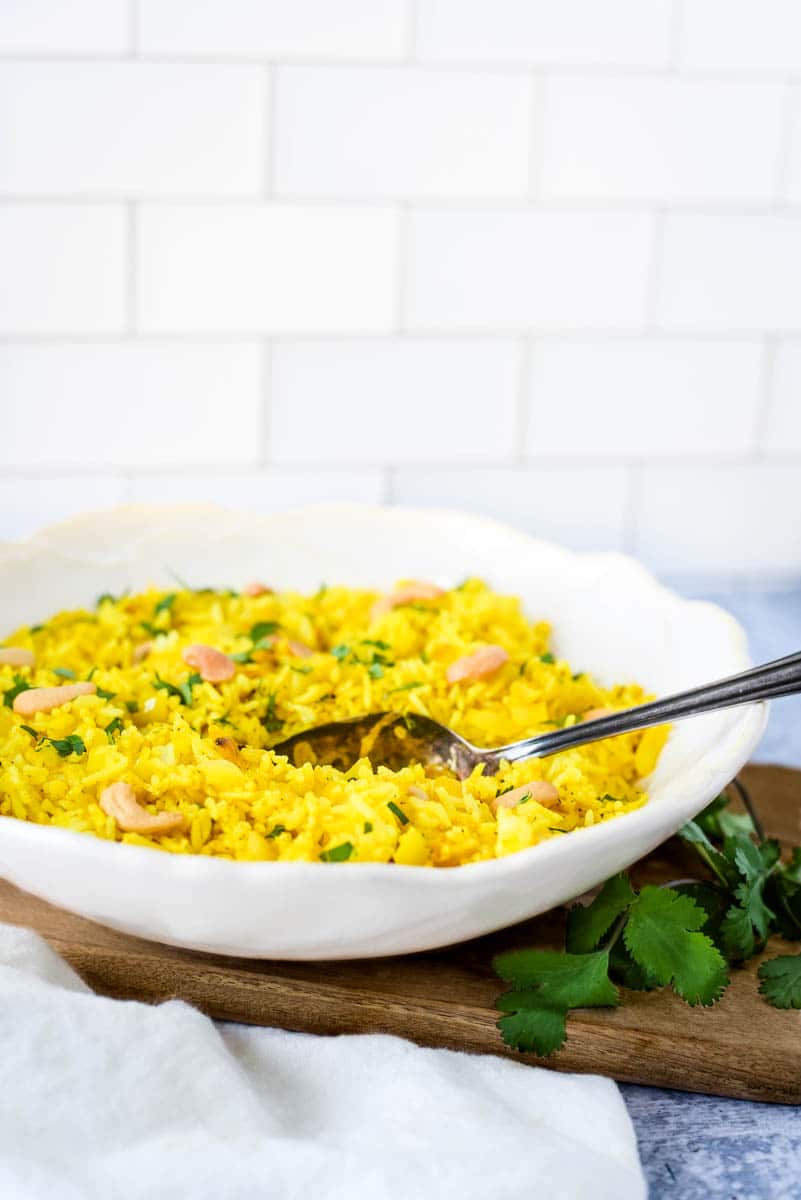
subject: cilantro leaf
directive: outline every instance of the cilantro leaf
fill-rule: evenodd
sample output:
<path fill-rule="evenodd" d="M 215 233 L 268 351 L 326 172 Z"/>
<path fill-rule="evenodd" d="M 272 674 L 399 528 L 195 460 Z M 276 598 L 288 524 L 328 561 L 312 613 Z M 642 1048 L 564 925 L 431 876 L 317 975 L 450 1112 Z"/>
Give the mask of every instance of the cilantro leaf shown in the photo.
<path fill-rule="evenodd" d="M 286 827 L 281 824 L 277 824 L 265 835 L 269 839 L 273 839 L 277 837 L 282 833 L 286 832 Z"/>
<path fill-rule="evenodd" d="M 735 896 L 747 914 L 762 941 L 767 938 L 770 924 L 775 915 L 762 898 L 768 874 L 779 859 L 779 847 L 775 841 L 766 841 L 757 846 L 746 834 L 739 834 L 724 841 L 724 852 L 733 859 L 744 881 L 735 890 Z"/>
<path fill-rule="evenodd" d="M 677 993 L 689 1003 L 709 1005 L 718 999 L 729 982 L 725 960 L 709 937 L 698 931 L 706 921 L 706 914 L 688 897 L 668 888 L 660 888 L 650 885 L 643 888 L 629 910 L 629 916 L 623 935 L 626 946 L 635 961 L 657 982 L 663 985 L 672 984 Z"/>
<path fill-rule="evenodd" d="M 110 744 L 114 745 L 114 732 L 123 732 L 124 726 L 121 717 L 115 717 L 104 729 L 107 739 Z"/>
<path fill-rule="evenodd" d="M 697 821 L 690 821 L 684 824 L 679 831 L 679 836 L 694 847 L 695 851 L 720 882 L 727 887 L 733 887 L 738 879 L 738 872 L 733 860 L 716 848 L 710 840 L 705 831 Z"/>
<path fill-rule="evenodd" d="M 325 862 L 341 862 L 346 861 L 350 858 L 354 848 L 351 842 L 345 842 L 329 850 L 322 851 L 320 854 L 320 859 Z"/>
<path fill-rule="evenodd" d="M 594 950 L 619 916 L 627 910 L 636 897 L 627 876 L 621 873 L 610 878 L 590 905 L 575 904 L 569 909 L 567 925 L 566 946 L 569 953 L 582 954 Z"/>
<path fill-rule="evenodd" d="M 387 803 L 387 807 L 390 809 L 400 822 L 402 826 L 404 826 L 409 823 L 409 819 L 400 807 L 392 801 Z"/>
<path fill-rule="evenodd" d="M 343 643 L 332 648 L 330 652 L 335 659 L 340 662 L 344 661 L 349 654 L 351 649 L 349 645 Z"/>
<path fill-rule="evenodd" d="M 116 693 L 111 692 L 97 686 L 96 695 L 100 698 L 106 700 L 110 700 L 115 698 Z"/>
<path fill-rule="evenodd" d="M 758 975 L 761 981 L 759 991 L 774 1007 L 786 1009 L 791 1007 L 797 1009 L 801 1008 L 801 954 L 777 956 L 762 963 L 758 969 Z"/>
<path fill-rule="evenodd" d="M 192 705 L 193 699 L 193 688 L 202 682 L 202 676 L 198 673 L 193 671 L 182 684 L 176 685 L 164 680 L 156 672 L 156 680 L 151 684 L 155 689 L 167 691 L 168 695 L 176 696 L 182 704 L 188 707 Z"/>
<path fill-rule="evenodd" d="M 15 674 L 13 686 L 3 692 L 3 702 L 6 707 L 12 708 L 15 698 L 24 691 L 31 689 L 31 685 L 21 676 Z"/>
<path fill-rule="evenodd" d="M 169 593 L 162 597 L 154 607 L 153 612 L 154 617 L 163 612 L 170 612 L 177 597 L 177 593 Z"/>
<path fill-rule="evenodd" d="M 627 949 L 621 937 L 611 945 L 609 955 L 609 975 L 614 981 L 631 990 L 638 991 L 652 991 L 660 986 L 655 979 L 636 963 Z"/>
<path fill-rule="evenodd" d="M 523 950 L 500 955 L 494 961 L 495 971 L 515 989 L 499 997 L 496 1007 L 506 1015 L 497 1022 L 505 1044 L 512 1047 L 546 1056 L 563 1046 L 566 1034 L 565 1018 L 570 1009 L 581 1007 L 616 1006 L 619 1001 L 618 993 L 608 976 L 608 951 L 599 951 L 591 954 L 573 955 L 555 951 Z"/>
<path fill-rule="evenodd" d="M 274 733 L 280 731 L 284 725 L 284 721 L 276 715 L 276 693 L 269 694 L 265 714 L 261 719 L 261 724 L 268 733 Z"/>
<path fill-rule="evenodd" d="M 720 926 L 720 937 L 723 949 L 729 961 L 735 962 L 742 961 L 751 957 L 755 951 L 754 927 L 750 915 L 742 905 L 737 904 L 731 906 L 726 913 Z"/>
<path fill-rule="evenodd" d="M 748 813 L 733 813 L 728 810 L 729 800 L 728 796 L 724 793 L 718 796 L 694 819 L 708 837 L 721 840 L 738 833 L 750 834 L 754 832 L 753 821 Z"/>
<path fill-rule="evenodd" d="M 53 673 L 59 677 L 65 679 L 72 680 L 76 680 L 76 674 L 73 669 L 56 667 L 57 668 L 53 668 Z"/>
<path fill-rule="evenodd" d="M 80 756 L 86 753 L 86 747 L 80 736 L 72 734 L 62 739 L 55 739 L 47 737 L 42 738 L 38 748 L 40 749 L 46 744 L 50 744 L 57 752 L 60 757 L 67 757 L 73 754 Z"/>
<path fill-rule="evenodd" d="M 269 648 L 269 643 L 265 643 L 265 639 L 272 637 L 281 627 L 276 621 L 263 621 L 253 625 L 248 635 L 255 649 L 265 649 Z"/>
<path fill-rule="evenodd" d="M 554 655 L 550 651 L 540 655 L 538 660 L 542 663 L 547 664 L 551 664 L 555 663 L 555 659 Z"/>
<path fill-rule="evenodd" d="M 425 685 L 420 681 L 413 681 L 411 682 L 397 686 L 389 690 L 386 694 L 389 695 L 399 692 L 409 691 Z"/>

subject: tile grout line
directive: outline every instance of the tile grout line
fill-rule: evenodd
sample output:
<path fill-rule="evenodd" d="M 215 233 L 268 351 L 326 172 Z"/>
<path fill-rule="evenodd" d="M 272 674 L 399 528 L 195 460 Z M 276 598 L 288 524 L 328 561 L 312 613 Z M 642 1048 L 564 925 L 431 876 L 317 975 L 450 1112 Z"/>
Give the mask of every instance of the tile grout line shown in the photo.
<path fill-rule="evenodd" d="M 547 97 L 547 76 L 545 72 L 533 72 L 530 77 L 529 116 L 528 159 L 527 179 L 528 189 L 528 198 L 533 201 L 541 200 L 543 184 L 544 164 L 545 128 Z"/>
<path fill-rule="evenodd" d="M 258 343 L 267 337 L 273 344 L 300 344 L 324 340 L 340 343 L 365 340 L 376 343 L 391 341 L 422 341 L 436 344 L 463 341 L 484 345 L 529 337 L 551 344 L 570 344 L 590 341 L 608 345 L 630 345 L 644 342 L 664 344 L 691 342 L 700 345 L 740 345 L 744 342 L 761 342 L 768 335 L 794 345 L 801 343 L 801 326 L 775 329 L 751 328 L 701 330 L 686 326 L 646 328 L 640 324 L 629 328 L 611 329 L 588 325 L 551 329 L 539 326 L 522 325 L 490 329 L 465 326 L 427 328 L 406 326 L 398 330 L 389 327 L 380 331 L 360 327 L 346 331 L 321 328 L 290 331 L 254 328 L 238 331 L 203 329 L 142 330 L 136 332 L 136 340 L 153 345 L 198 343 L 222 345 L 237 345 Z M 19 346 L 48 344 L 59 345 L 130 344 L 132 335 L 123 328 L 116 330 L 69 330 L 61 328 L 48 331 L 0 330 L 0 345 Z M 129 207 L 136 208 L 138 203 L 132 200 Z"/>
<path fill-rule="evenodd" d="M 540 197 L 527 194 L 496 196 L 449 196 L 384 194 L 379 196 L 360 194 L 315 195 L 283 192 L 274 198 L 276 204 L 298 210 L 337 209 L 384 209 L 396 207 L 401 203 L 426 210 L 474 215 L 520 213 L 593 217 L 609 215 L 652 216 L 661 212 L 697 217 L 761 219 L 777 213 L 776 197 L 760 202 L 738 199 L 711 201 L 689 200 L 672 200 L 669 209 L 662 207 L 662 202 L 625 198 L 595 197 Z M 53 193 L 7 192 L 0 195 L 0 208 L 24 205 L 44 207 L 75 206 L 80 207 L 119 206 L 130 200 L 158 209 L 207 207 L 222 208 L 264 206 L 264 196 L 251 192 L 160 195 L 154 193 L 121 191 L 117 193 Z M 781 200 L 781 212 L 796 220 L 801 219 L 801 200 Z"/>
<path fill-rule="evenodd" d="M 127 274 L 125 308 L 125 327 L 129 338 L 136 339 L 138 322 L 138 250 L 139 246 L 138 213 L 138 203 L 132 199 L 125 204 L 126 218 L 126 260 Z"/>
<path fill-rule="evenodd" d="M 269 466 L 272 449 L 273 431 L 272 418 L 273 380 L 273 348 L 271 342 L 265 339 L 261 344 L 259 379 L 259 394 L 260 398 L 259 413 L 258 452 L 258 464 L 265 468 Z"/>
<path fill-rule="evenodd" d="M 772 413 L 775 389 L 776 360 L 778 353 L 778 338 L 768 335 L 763 342 L 758 391 L 758 400 L 755 411 L 752 432 L 752 457 L 755 462 L 765 462 L 768 458 L 765 449 L 765 443 Z"/>
<path fill-rule="evenodd" d="M 793 160 L 793 154 L 799 140 L 799 101 L 801 97 L 801 90 L 797 84 L 790 82 L 785 85 L 775 171 L 775 191 L 774 204 L 791 211 L 793 206 L 790 194 L 790 172 Z"/>
<path fill-rule="evenodd" d="M 685 10 L 685 0 L 673 0 L 669 25 L 669 48 L 668 69 L 671 74 L 676 75 L 682 74 L 681 63 L 684 39 L 686 15 Z"/>
<path fill-rule="evenodd" d="M 624 517 L 623 542 L 624 550 L 630 554 L 635 554 L 639 540 L 640 530 L 639 510 L 642 504 L 643 486 L 644 482 L 643 473 L 643 465 L 641 461 L 630 463 L 627 468 L 626 489 L 627 496 Z"/>
<path fill-rule="evenodd" d="M 405 40 L 405 59 L 407 63 L 417 63 L 417 47 L 419 12 L 417 0 L 407 0 Z"/>
<path fill-rule="evenodd" d="M 139 45 L 140 15 L 139 8 L 139 0 L 128 0 L 128 36 L 129 40 L 128 57 L 134 59 L 140 58 Z"/>
<path fill-rule="evenodd" d="M 56 461 L 43 464 L 0 464 L 0 478 L 34 481 L 60 476 L 78 477 L 88 473 L 97 478 L 115 477 L 123 470 L 134 471 L 147 478 L 168 478 L 189 477 L 199 472 L 222 475 L 234 472 L 260 474 L 267 465 L 271 470 L 289 474 L 325 471 L 335 474 L 345 474 L 355 471 L 382 471 L 438 472 L 445 470 L 466 479 L 479 471 L 512 471 L 525 474 L 534 470 L 541 472 L 605 468 L 634 471 L 643 470 L 646 465 L 639 454 L 624 458 L 533 454 L 520 461 L 509 455 L 478 456 L 456 461 L 446 458 L 392 460 L 375 458 L 371 460 L 315 459 L 289 462 L 261 461 L 260 457 L 217 461 L 201 458 L 191 462 L 163 463 L 154 466 L 144 462 L 107 465 L 96 463 Z M 751 452 L 734 455 L 690 455 L 682 453 L 650 459 L 647 465 L 659 470 L 685 469 L 698 472 L 735 467 L 740 469 L 755 465 Z M 759 460 L 763 466 L 801 468 L 801 451 L 794 450 Z"/>
<path fill-rule="evenodd" d="M 653 215 L 653 226 L 651 238 L 651 257 L 648 267 L 644 305 L 644 320 L 643 333 L 645 337 L 653 336 L 653 332 L 658 325 L 657 319 L 659 296 L 662 278 L 667 215 L 664 210 L 654 210 Z"/>
<path fill-rule="evenodd" d="M 277 157 L 277 70 L 272 67 L 266 67 L 264 71 L 264 98 L 262 108 L 264 123 L 263 137 L 264 143 L 263 148 L 264 160 L 261 199 L 269 201 L 274 198 L 275 192 Z"/>
<path fill-rule="evenodd" d="M 628 79 L 674 78 L 676 73 L 671 63 L 611 63 L 524 59 L 493 60 L 477 58 L 464 60 L 416 58 L 414 63 L 422 71 L 446 74 L 526 75 L 535 70 L 581 77 L 616 77 Z M 295 55 L 216 53 L 177 53 L 137 51 L 139 61 L 182 67 L 187 65 L 296 66 L 328 69 L 403 70 L 409 63 L 408 48 L 400 54 L 389 57 L 374 54 L 357 57 L 319 57 L 301 54 Z M 680 79 L 711 83 L 755 83 L 800 82 L 801 74 L 797 69 L 723 69 L 683 67 Z M 130 50 L 88 51 L 54 51 L 46 50 L 0 51 L 0 62 L 14 62 L 32 65 L 71 62 L 86 64 L 124 62 L 131 57 Z M 134 20 L 129 18 L 129 29 L 134 27 Z"/>
<path fill-rule="evenodd" d="M 406 328 L 406 315 L 410 289 L 412 265 L 411 260 L 411 206 L 403 202 L 399 207 L 395 240 L 395 288 L 393 300 L 393 327 L 391 337 L 410 332 Z"/>
<path fill-rule="evenodd" d="M 518 384 L 516 392 L 515 423 L 514 434 L 516 442 L 515 462 L 521 465 L 526 463 L 529 436 L 531 432 L 531 423 L 532 415 L 529 403 L 530 381 L 533 372 L 536 343 L 533 339 L 523 339 L 520 344 L 520 355 Z M 536 402 L 536 393 L 533 394 L 532 403 Z"/>

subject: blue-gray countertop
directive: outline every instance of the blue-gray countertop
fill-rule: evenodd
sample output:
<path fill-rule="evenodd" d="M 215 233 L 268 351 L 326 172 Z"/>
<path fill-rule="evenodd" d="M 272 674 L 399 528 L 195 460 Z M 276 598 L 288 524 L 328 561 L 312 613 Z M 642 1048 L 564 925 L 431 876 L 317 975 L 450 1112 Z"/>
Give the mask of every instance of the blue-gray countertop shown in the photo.
<path fill-rule="evenodd" d="M 645 1087 L 624 1086 L 622 1090 L 636 1130 L 652 1200 L 663 1198 L 697 1200 L 801 1200 L 801 1108 L 742 1102 Z M 713 600 L 737 616 L 748 632 L 753 661 L 760 662 L 801 650 L 801 588 L 762 592 L 749 588 L 712 592 L 703 587 L 688 587 L 686 583 L 678 588 L 683 594 Z M 774 702 L 767 729 L 755 760 L 801 767 L 801 696 Z"/>

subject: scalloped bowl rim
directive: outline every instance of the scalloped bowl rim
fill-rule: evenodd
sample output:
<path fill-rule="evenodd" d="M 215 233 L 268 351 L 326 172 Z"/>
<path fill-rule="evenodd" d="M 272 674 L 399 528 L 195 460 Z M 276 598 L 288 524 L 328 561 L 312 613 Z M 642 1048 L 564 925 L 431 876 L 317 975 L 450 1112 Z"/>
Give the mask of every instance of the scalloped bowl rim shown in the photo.
<path fill-rule="evenodd" d="M 55 553 L 66 566 L 77 559 L 58 545 L 59 541 L 96 526 L 98 522 L 110 519 L 145 518 L 148 522 L 225 514 L 240 521 L 280 524 L 289 519 L 316 520 L 323 514 L 344 521 L 354 517 L 393 521 L 399 515 L 433 525 L 451 517 L 518 541 L 528 551 L 545 548 L 587 563 L 620 564 L 665 605 L 705 610 L 728 632 L 734 672 L 750 665 L 745 632 L 732 615 L 710 602 L 685 599 L 656 580 L 650 571 L 627 555 L 616 552 L 576 552 L 530 536 L 489 518 L 445 509 L 424 510 L 347 504 L 305 506 L 269 514 L 245 515 L 213 505 L 128 505 L 98 513 L 81 514 L 39 531 L 21 542 L 0 542 L 0 563 L 14 562 L 42 552 Z M 650 802 L 634 812 L 500 858 L 443 869 L 383 863 L 350 863 L 342 871 L 350 885 L 356 872 L 360 880 L 393 880 L 400 888 L 458 890 L 468 881 L 486 883 L 528 873 L 532 863 L 568 862 L 578 854 L 619 840 L 624 832 L 641 834 L 637 840 L 652 848 L 703 807 L 707 799 L 681 804 L 681 820 L 665 822 L 663 810 Z M 332 882 L 331 864 L 304 862 L 243 862 L 198 855 L 175 855 L 147 848 L 105 841 L 87 834 L 7 817 L 0 821 L 0 845 L 32 843 L 75 852 L 88 866 L 96 862 L 106 867 L 115 858 L 142 871 L 142 877 L 167 875 L 196 885 L 205 882 L 216 891 L 231 883 L 287 877 Z M 768 715 L 766 703 L 740 707 L 740 720 L 734 723 L 703 767 L 708 782 L 714 779 L 718 791 L 732 776 L 730 763 L 743 764 L 759 740 Z M 695 767 L 682 778 L 683 790 L 691 792 Z M 105 560 L 107 565 L 125 565 L 125 555 Z M 450 942 L 433 940 L 418 947 L 424 949 Z M 171 941 L 161 931 L 157 940 Z M 94 916 L 113 927 L 116 922 Z M 240 948 L 230 953 L 250 954 Z M 332 954 L 325 957 L 344 957 L 348 954 Z M 378 953 L 396 953 L 392 948 Z"/>

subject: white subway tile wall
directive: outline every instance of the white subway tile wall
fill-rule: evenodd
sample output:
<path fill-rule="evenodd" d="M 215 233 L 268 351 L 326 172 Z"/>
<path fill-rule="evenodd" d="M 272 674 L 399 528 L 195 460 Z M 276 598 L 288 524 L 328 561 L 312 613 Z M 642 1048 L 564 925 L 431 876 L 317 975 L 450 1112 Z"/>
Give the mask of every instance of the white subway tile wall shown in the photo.
<path fill-rule="evenodd" d="M 260 511 L 328 500 L 453 507 L 483 512 L 579 548 L 627 550 L 663 571 L 787 578 L 801 574 L 801 4 L 792 0 L 229 0 L 2 0 L 0 27 L 0 537 L 21 537 L 48 520 L 123 501 L 213 501 Z"/>

